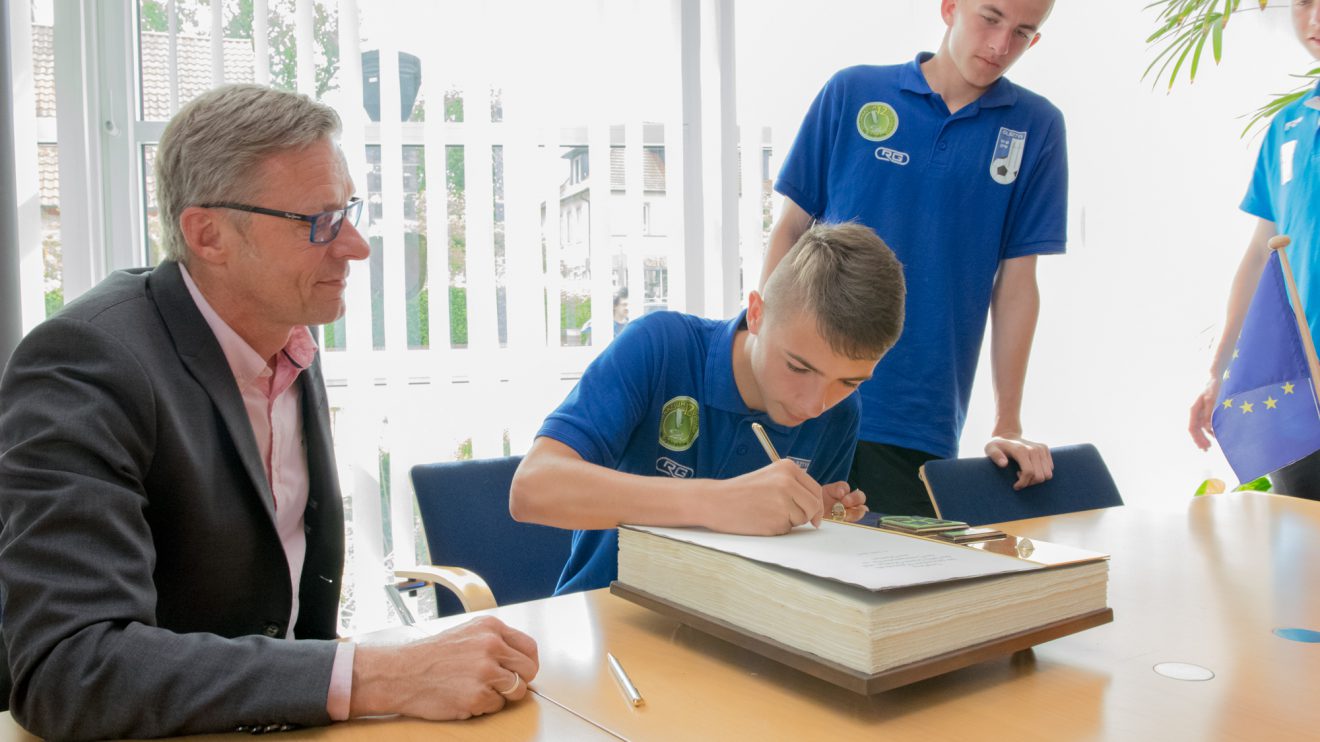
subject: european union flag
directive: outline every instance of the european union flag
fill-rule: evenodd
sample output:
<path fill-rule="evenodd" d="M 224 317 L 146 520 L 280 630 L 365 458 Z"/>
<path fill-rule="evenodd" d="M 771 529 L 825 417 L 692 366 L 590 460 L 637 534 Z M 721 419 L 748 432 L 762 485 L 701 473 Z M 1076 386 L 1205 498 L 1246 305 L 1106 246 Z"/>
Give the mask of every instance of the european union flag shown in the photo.
<path fill-rule="evenodd" d="M 1286 264 L 1280 263 L 1279 250 L 1273 250 L 1246 315 L 1231 362 L 1225 372 L 1217 407 L 1212 417 L 1213 431 L 1227 460 L 1241 481 L 1248 482 L 1292 463 L 1320 449 L 1320 412 L 1311 365 L 1315 350 L 1309 346 L 1309 332 L 1301 326 L 1290 299 L 1285 276 Z"/>

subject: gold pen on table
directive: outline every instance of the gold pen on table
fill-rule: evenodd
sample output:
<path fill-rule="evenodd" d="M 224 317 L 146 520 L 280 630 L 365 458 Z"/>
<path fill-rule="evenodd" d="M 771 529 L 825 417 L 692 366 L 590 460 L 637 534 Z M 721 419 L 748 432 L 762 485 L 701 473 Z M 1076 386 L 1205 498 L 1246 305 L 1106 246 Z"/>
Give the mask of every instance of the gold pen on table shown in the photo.
<path fill-rule="evenodd" d="M 770 460 L 773 462 L 778 462 L 781 458 L 769 438 L 767 433 L 762 425 L 758 422 L 752 422 L 751 427 Z M 832 520 L 839 520 L 841 521 L 846 519 L 846 507 L 840 502 L 835 501 L 830 516 Z"/>
<path fill-rule="evenodd" d="M 637 707 L 644 704 L 644 700 L 635 686 L 619 662 L 612 654 L 607 652 L 607 661 L 614 676 L 626 698 L 633 707 Z"/>

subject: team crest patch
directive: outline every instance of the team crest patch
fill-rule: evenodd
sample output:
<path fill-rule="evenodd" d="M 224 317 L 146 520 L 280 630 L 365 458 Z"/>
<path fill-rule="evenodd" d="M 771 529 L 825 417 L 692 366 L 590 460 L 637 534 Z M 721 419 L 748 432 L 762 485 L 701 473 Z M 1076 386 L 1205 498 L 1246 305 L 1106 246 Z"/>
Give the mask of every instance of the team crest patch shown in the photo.
<path fill-rule="evenodd" d="M 869 102 L 862 106 L 857 116 L 857 128 L 862 137 L 868 140 L 877 142 L 887 140 L 897 131 L 899 124 L 899 118 L 895 109 L 889 104 L 882 102 Z"/>
<path fill-rule="evenodd" d="M 808 471 L 812 460 L 789 456 L 788 458 L 800 467 L 804 471 Z"/>
<path fill-rule="evenodd" d="M 995 182 L 1006 185 L 1015 182 L 1020 169 L 1027 133 L 1000 127 L 997 140 L 990 165 L 990 174 Z"/>
<path fill-rule="evenodd" d="M 699 406 L 695 399 L 685 396 L 679 396 L 671 399 L 662 406 L 659 435 L 659 444 L 672 451 L 684 451 L 690 448 L 699 435 Z"/>

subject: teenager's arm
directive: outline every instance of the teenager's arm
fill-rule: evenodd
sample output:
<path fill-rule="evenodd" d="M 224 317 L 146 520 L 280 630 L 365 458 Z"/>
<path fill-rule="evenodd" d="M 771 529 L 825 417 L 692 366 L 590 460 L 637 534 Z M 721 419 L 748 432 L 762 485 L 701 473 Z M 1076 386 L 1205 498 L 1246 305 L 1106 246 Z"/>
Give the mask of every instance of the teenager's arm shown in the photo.
<path fill-rule="evenodd" d="M 760 287 L 763 291 L 768 279 L 773 270 L 791 248 L 810 227 L 814 221 L 810 215 L 789 197 L 785 196 L 779 219 L 772 228 L 769 244 L 760 281 Z"/>
<path fill-rule="evenodd" d="M 780 534 L 809 521 L 818 526 L 822 510 L 821 487 L 788 458 L 753 472 L 729 480 L 687 479 L 629 474 L 586 462 L 574 449 L 552 438 L 538 437 L 517 470 L 510 490 L 510 512 L 516 520 L 572 529 L 611 529 L 622 523 L 667 526 L 703 526 L 717 531 L 758 535 Z"/>
<path fill-rule="evenodd" d="M 1260 219 L 1237 270 L 1231 288 L 1223 330 L 1209 371 L 1210 377 L 1205 387 L 1197 396 L 1190 410 L 1189 432 L 1197 446 L 1205 451 L 1211 446 L 1207 434 L 1212 435 L 1211 419 L 1218 396 L 1223 374 L 1231 358 L 1248 308 L 1269 256 L 1268 242 L 1277 232 L 1275 222 Z"/>
<path fill-rule="evenodd" d="M 999 467 L 1007 466 L 1010 458 L 1018 463 L 1021 472 L 1014 486 L 1017 490 L 1052 478 L 1052 459 L 1046 445 L 1022 438 L 1021 405 L 1027 367 L 1038 316 L 1040 299 L 1036 276 L 1036 255 L 1029 255 L 1003 261 L 994 284 L 991 302 L 991 351 L 992 373 L 996 402 L 996 420 L 991 440 L 986 445 L 985 452 Z"/>

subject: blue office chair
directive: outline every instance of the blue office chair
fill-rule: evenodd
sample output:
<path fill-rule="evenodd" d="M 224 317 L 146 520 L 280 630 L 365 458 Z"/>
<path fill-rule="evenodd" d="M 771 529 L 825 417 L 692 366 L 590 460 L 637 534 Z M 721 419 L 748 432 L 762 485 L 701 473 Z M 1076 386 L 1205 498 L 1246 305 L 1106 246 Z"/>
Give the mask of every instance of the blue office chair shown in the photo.
<path fill-rule="evenodd" d="M 509 512 L 509 492 L 513 476 L 522 456 L 416 465 L 410 472 L 433 564 L 461 568 L 457 579 L 441 574 L 438 580 L 451 591 L 437 590 L 437 606 L 441 616 L 500 605 L 550 597 L 570 552 L 572 531 L 514 521 Z M 435 581 L 437 576 L 425 567 L 414 570 L 396 570 L 397 576 Z M 478 583 L 484 582 L 494 599 L 488 605 Z"/>
<path fill-rule="evenodd" d="M 921 467 L 920 473 L 938 517 L 980 525 L 1123 505 L 1123 501 L 1111 476 L 1098 451 L 1092 444 L 1056 447 L 1051 449 L 1054 466 L 1052 479 L 1016 492 L 1013 488 L 1019 470 L 1012 462 L 1003 470 L 986 457 L 929 461 Z"/>

